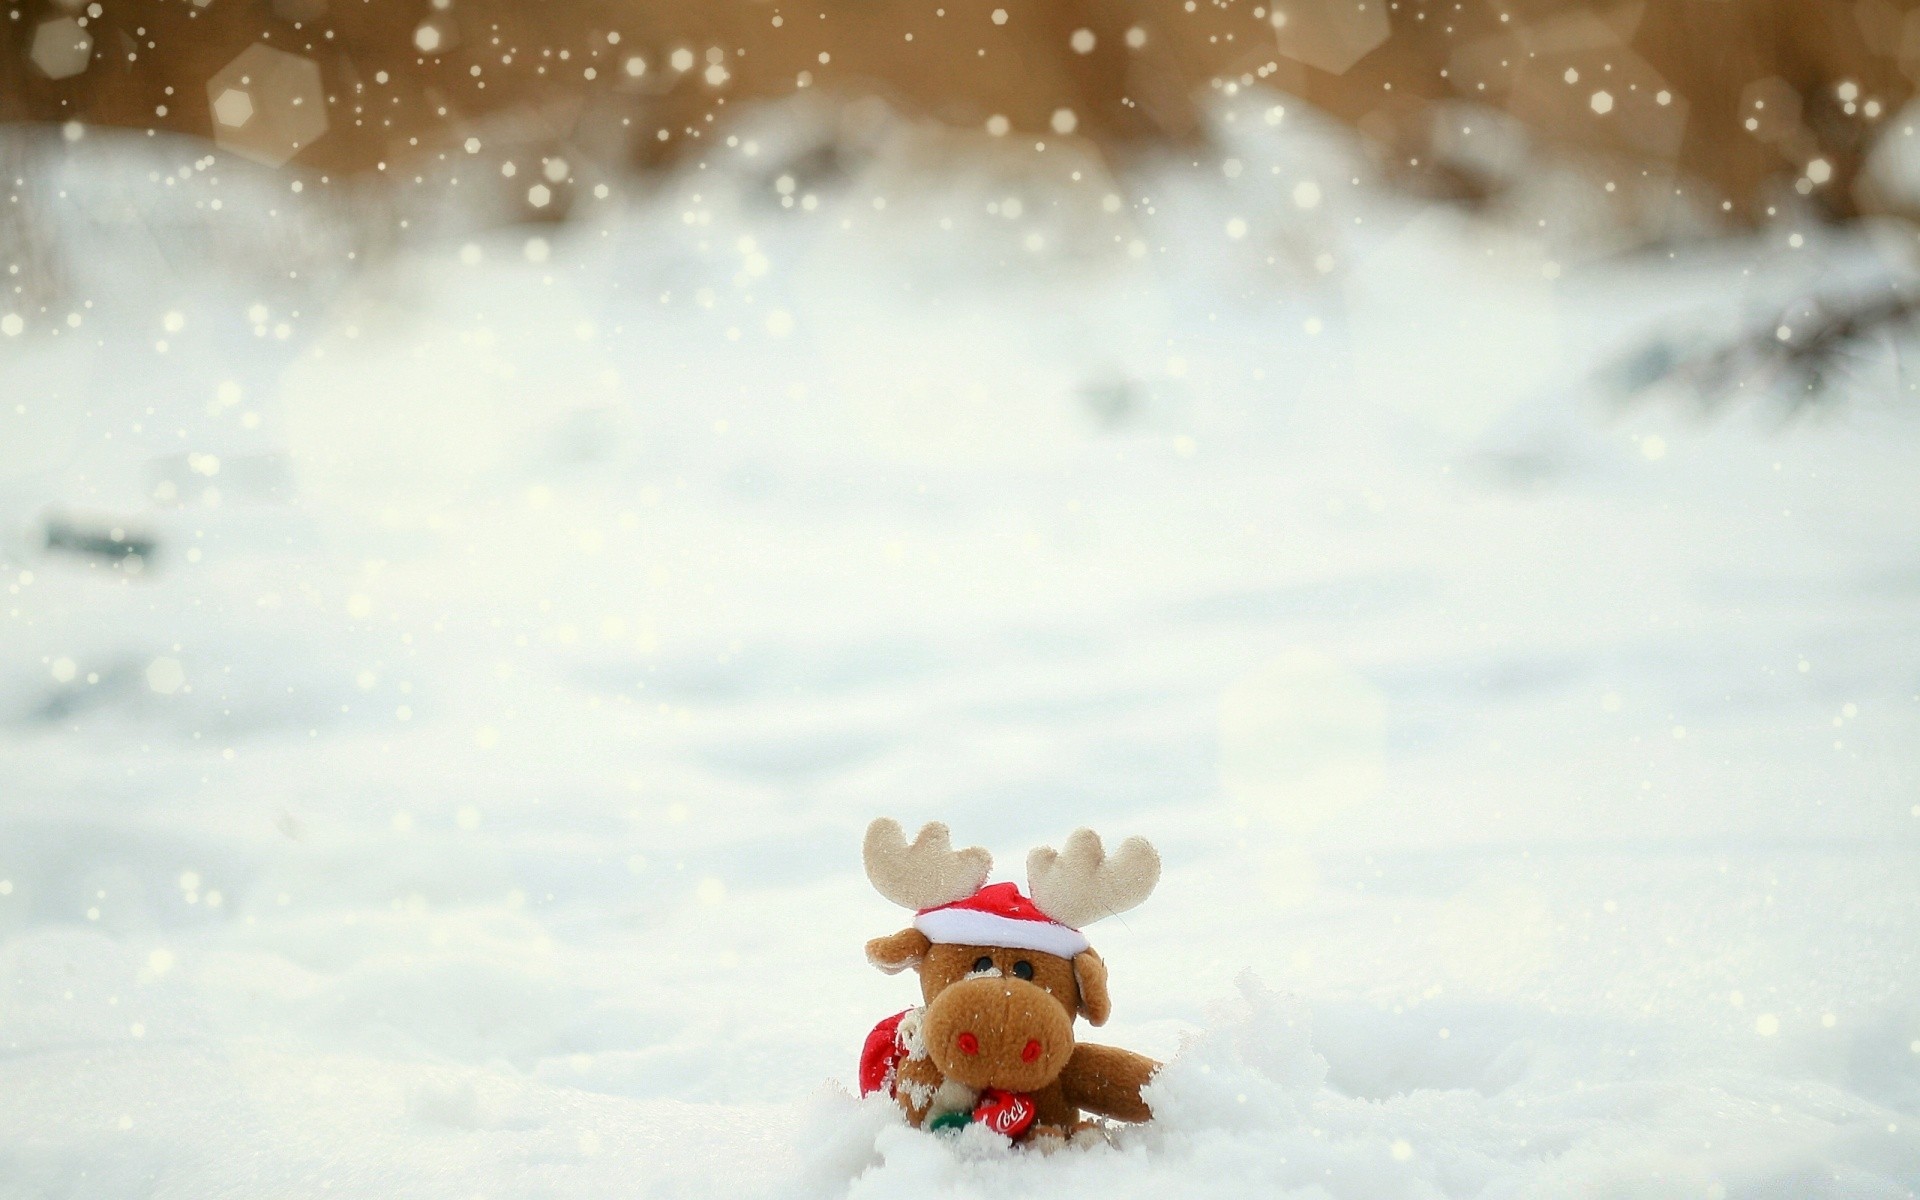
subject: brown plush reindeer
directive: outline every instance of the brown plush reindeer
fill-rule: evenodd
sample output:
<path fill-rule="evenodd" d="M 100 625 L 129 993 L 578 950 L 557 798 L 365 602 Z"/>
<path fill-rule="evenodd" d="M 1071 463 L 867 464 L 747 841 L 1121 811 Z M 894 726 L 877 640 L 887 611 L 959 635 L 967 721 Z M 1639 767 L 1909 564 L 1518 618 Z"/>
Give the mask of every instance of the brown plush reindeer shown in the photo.
<path fill-rule="evenodd" d="M 865 869 L 878 892 L 916 913 L 912 927 L 866 943 L 868 961 L 889 974 L 915 968 L 925 1003 L 881 1022 L 868 1037 L 861 1065 L 862 1094 L 886 1090 L 896 1098 L 912 1125 L 936 1130 L 978 1122 L 1013 1139 L 1064 1138 L 1091 1126 L 1083 1111 L 1127 1121 L 1145 1121 L 1152 1115 L 1140 1092 L 1160 1064 L 1127 1050 L 1075 1042 L 1075 1016 L 1101 1026 L 1111 1013 L 1105 964 L 1080 931 L 1086 924 L 1141 904 L 1158 881 L 1159 855 L 1144 839 L 1130 838 L 1109 858 L 1094 831 L 1082 828 L 1069 836 L 1064 854 L 1043 846 L 1029 853 L 1027 897 L 1010 882 L 985 886 L 992 859 L 982 847 L 953 851 L 946 826 L 930 822 L 909 845 L 898 822 L 882 818 L 869 825 L 864 844 Z"/>

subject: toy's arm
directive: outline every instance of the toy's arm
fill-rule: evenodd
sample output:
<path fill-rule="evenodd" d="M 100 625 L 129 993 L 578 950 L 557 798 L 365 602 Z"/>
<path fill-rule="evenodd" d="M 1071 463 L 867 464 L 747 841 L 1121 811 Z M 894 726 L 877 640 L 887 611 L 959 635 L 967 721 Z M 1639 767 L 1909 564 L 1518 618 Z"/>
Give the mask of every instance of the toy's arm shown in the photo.
<path fill-rule="evenodd" d="M 1161 1064 L 1138 1054 L 1113 1047 L 1079 1043 L 1059 1078 L 1066 1100 L 1076 1108 L 1125 1121 L 1138 1122 L 1149 1120 L 1153 1114 L 1141 1096 L 1141 1090 Z"/>
<path fill-rule="evenodd" d="M 895 1082 L 895 1095 L 907 1117 L 909 1124 L 919 1128 L 923 1126 L 943 1081 L 943 1077 L 930 1058 L 922 1056 L 904 1059 L 899 1066 Z"/>

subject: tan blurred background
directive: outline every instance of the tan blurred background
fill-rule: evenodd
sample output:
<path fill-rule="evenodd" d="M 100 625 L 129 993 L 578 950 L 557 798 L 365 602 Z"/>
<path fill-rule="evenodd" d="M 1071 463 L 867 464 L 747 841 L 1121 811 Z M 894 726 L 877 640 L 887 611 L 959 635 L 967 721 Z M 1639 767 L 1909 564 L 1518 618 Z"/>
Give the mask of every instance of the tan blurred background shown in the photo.
<path fill-rule="evenodd" d="M 655 166 L 696 160 L 741 107 L 806 92 L 838 102 L 879 95 L 898 110 L 986 138 L 1084 139 L 1113 161 L 1201 140 L 1208 95 L 1263 87 L 1300 96 L 1362 131 L 1382 162 L 1410 186 L 1471 201 L 1500 188 L 1499 153 L 1460 116 L 1462 101 L 1507 115 L 1548 146 L 1584 154 L 1625 180 L 1671 187 L 1737 223 L 1751 223 L 1796 193 L 1837 218 L 1905 205 L 1862 171 L 1868 147 L 1898 118 L 1920 72 L 1920 6 L 1905 0 L 1667 0 L 1609 5 L 1570 0 L 1294 0 L 1275 5 L 1226 0 L 660 0 L 14 0 L 0 29 L 0 120 L 112 126 L 200 134 L 243 156 L 320 175 L 408 172 L 480 139 Z M 567 208 L 564 177 L 533 197 L 528 215 L 558 216 Z"/>

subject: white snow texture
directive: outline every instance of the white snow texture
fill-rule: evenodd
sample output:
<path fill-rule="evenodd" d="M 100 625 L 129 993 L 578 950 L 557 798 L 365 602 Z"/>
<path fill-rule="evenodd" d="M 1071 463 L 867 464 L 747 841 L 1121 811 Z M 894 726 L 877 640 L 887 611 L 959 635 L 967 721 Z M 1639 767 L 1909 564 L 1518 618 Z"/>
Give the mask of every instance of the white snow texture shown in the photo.
<path fill-rule="evenodd" d="M 391 253 L 356 257 L 329 192 L 156 138 L 42 147 L 34 202 L 61 265 L 49 299 L 1 299 L 0 497 L 0 1197 L 725 1197 L 1900 1198 L 1920 1185 L 1920 409 L 1892 359 L 1866 358 L 1832 406 L 1794 419 L 1757 394 L 1704 417 L 1675 394 L 1619 405 L 1606 367 L 1657 336 L 1769 320 L 1794 296 L 1903 277 L 1876 244 L 1797 226 L 1706 249 L 1611 259 L 1564 223 L 1471 217 L 1390 195 L 1351 145 L 1289 123 L 1222 120 L 1233 163 L 1159 166 L 1132 180 L 962 165 L 916 177 L 883 154 L 780 198 L 783 117 L 671 183 L 619 184 L 564 226 L 476 235 L 421 215 Z M 907 921 L 861 877 L 860 833 L 873 816 L 945 821 L 1007 869 L 1080 825 L 1154 842 L 1165 870 L 1149 902 L 1087 931 L 1111 968 L 1115 1019 L 1087 1037 L 1161 1057 L 1153 1123 L 1047 1156 L 905 1129 L 889 1103 L 849 1092 L 865 1032 L 918 993 L 864 963 L 862 943 Z M 44 542 L 48 518 L 154 540 L 141 571 Z"/>

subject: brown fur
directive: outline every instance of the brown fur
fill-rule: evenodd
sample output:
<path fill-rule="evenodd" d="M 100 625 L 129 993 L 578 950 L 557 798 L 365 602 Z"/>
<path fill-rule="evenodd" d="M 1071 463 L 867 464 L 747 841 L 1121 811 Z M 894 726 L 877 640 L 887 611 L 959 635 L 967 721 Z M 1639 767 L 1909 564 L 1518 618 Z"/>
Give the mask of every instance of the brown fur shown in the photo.
<path fill-rule="evenodd" d="M 926 1054 L 901 1063 L 896 1094 L 910 1121 L 920 1125 L 938 1105 L 931 1097 L 944 1083 L 957 1083 L 972 1091 L 992 1087 L 1032 1094 L 1036 1107 L 1036 1123 L 1027 1136 L 1065 1136 L 1083 1124 L 1082 1111 L 1129 1121 L 1145 1121 L 1152 1115 L 1140 1092 L 1160 1064 L 1129 1051 L 1076 1042 L 1072 1030 L 1077 1015 L 1102 1024 L 1111 1012 L 1105 964 L 1091 949 L 1069 959 L 1036 951 L 953 944 L 931 944 L 918 930 L 908 929 L 867 943 L 868 959 L 890 974 L 911 965 L 918 970 L 925 1007 L 919 1031 Z M 976 973 L 976 966 L 985 958 L 999 974 Z M 1015 969 L 1022 963 L 1031 968 L 1032 980 L 1021 978 Z"/>
<path fill-rule="evenodd" d="M 1103 959 L 1090 948 L 1073 957 L 1072 964 L 1075 982 L 1079 996 L 1079 1011 L 1095 1028 L 1104 1025 L 1111 1015 L 1111 1002 L 1108 991 L 1108 973 Z"/>
<path fill-rule="evenodd" d="M 930 1056 L 945 1076 L 977 1089 L 995 1087 L 1018 1092 L 1037 1092 L 1056 1079 L 1073 1052 L 1072 1013 L 1041 988 L 1016 978 L 978 977 L 955 982 L 943 989 L 927 1009 L 922 1032 Z"/>
<path fill-rule="evenodd" d="M 887 974 L 896 974 L 903 970 L 919 966 L 930 949 L 931 944 L 928 938 L 917 929 L 909 928 L 895 934 L 870 940 L 865 946 L 868 961 Z"/>
<path fill-rule="evenodd" d="M 1100 1045 L 1079 1044 L 1058 1080 L 1065 1101 L 1071 1106 L 1134 1122 L 1150 1120 L 1151 1111 L 1141 1097 L 1141 1089 L 1150 1079 L 1158 1065 L 1137 1054 Z"/>
<path fill-rule="evenodd" d="M 932 1107 L 936 1092 L 944 1080 L 944 1076 L 929 1057 L 918 1057 L 905 1060 L 898 1067 L 896 1096 L 911 1123 L 917 1126 L 923 1124 Z"/>

